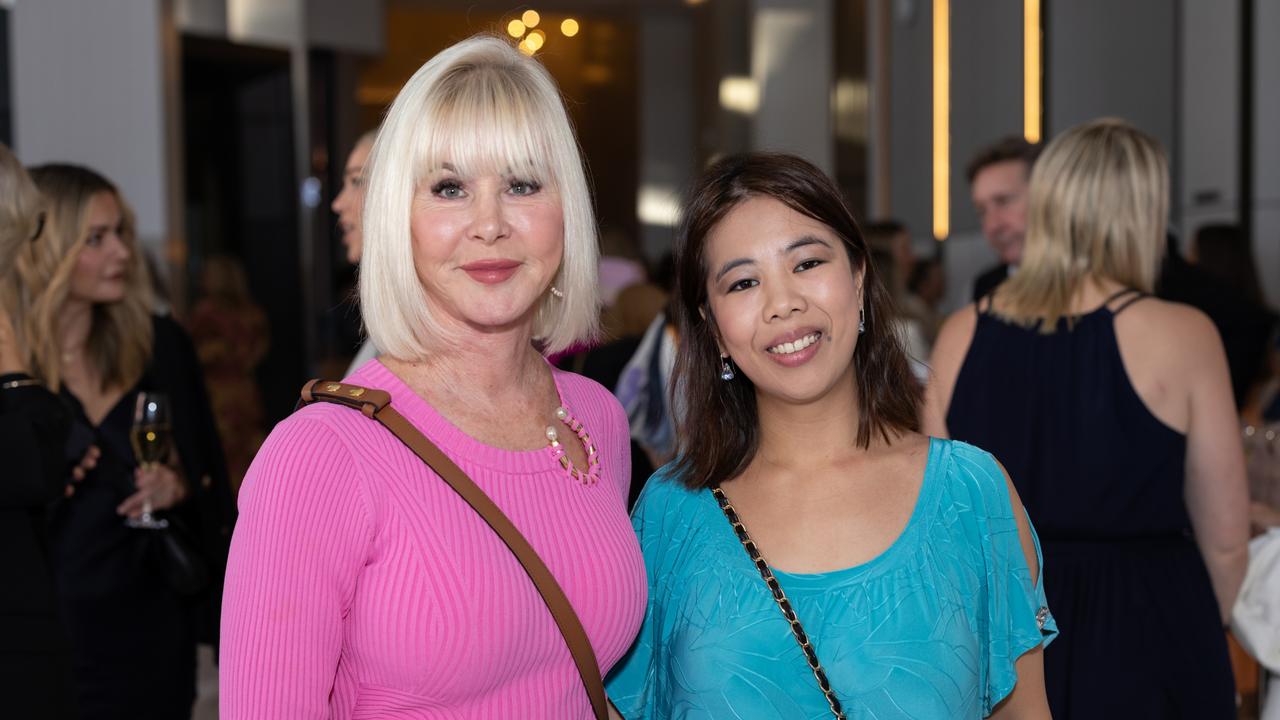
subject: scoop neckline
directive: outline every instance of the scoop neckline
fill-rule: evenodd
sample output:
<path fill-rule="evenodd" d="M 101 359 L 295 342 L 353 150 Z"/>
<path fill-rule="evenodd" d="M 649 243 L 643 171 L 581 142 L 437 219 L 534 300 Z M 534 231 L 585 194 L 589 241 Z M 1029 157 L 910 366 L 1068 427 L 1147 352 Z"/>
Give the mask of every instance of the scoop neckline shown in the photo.
<path fill-rule="evenodd" d="M 946 445 L 943 440 L 930 436 L 926 462 L 919 490 L 910 516 L 892 543 L 871 559 L 855 565 L 816 573 L 788 572 L 769 564 L 770 569 L 776 577 L 799 589 L 818 586 L 827 587 L 856 578 L 872 577 L 891 570 L 893 559 L 911 551 L 919 535 L 930 522 L 939 483 L 936 478 L 943 459 L 943 451 Z M 737 552 L 754 574 L 758 573 L 748 559 L 740 541 L 727 521 L 711 493 L 708 489 L 705 494 L 710 501 L 716 517 L 722 521 L 722 537 L 726 534 Z"/>
<path fill-rule="evenodd" d="M 509 474 L 522 474 L 562 473 L 563 469 L 550 455 L 546 446 L 527 450 L 506 449 L 487 444 L 466 433 L 382 363 L 380 358 L 376 358 L 356 373 L 368 377 L 370 384 L 388 391 L 392 396 L 393 402 L 410 423 L 455 457 L 463 459 L 468 463 Z M 548 363 L 559 404 L 574 414 L 574 404 L 567 402 L 560 370 Z M 352 377 L 358 384 L 362 378 Z"/>

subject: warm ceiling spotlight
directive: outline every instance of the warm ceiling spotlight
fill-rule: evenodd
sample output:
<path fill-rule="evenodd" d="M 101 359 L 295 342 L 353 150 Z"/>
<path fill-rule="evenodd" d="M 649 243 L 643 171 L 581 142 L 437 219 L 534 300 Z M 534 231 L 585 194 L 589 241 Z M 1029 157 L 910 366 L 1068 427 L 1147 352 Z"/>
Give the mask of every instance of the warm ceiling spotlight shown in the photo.
<path fill-rule="evenodd" d="M 529 46 L 527 39 L 521 41 L 518 45 L 518 49 L 523 53 L 529 56 L 531 56 L 535 53 L 534 49 Z"/>
<path fill-rule="evenodd" d="M 540 16 L 538 12 L 532 9 L 524 12 L 521 19 L 526 27 L 532 28 L 537 26 L 540 21 Z"/>
<path fill-rule="evenodd" d="M 567 37 L 574 37 L 579 31 L 579 24 L 574 18 L 569 18 L 562 21 L 560 28 L 563 35 Z"/>
<path fill-rule="evenodd" d="M 514 38 L 520 38 L 525 34 L 526 26 L 520 19 L 512 19 L 507 26 L 507 31 L 510 36 Z"/>
<path fill-rule="evenodd" d="M 540 30 L 532 30 L 525 39 L 525 41 L 534 52 L 538 51 L 545 45 L 545 33 Z"/>

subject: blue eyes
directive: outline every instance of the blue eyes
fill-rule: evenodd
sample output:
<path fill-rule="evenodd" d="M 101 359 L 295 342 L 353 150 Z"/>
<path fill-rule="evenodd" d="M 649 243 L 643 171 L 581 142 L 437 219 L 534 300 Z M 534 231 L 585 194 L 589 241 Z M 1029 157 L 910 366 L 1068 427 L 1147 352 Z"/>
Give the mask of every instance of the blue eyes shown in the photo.
<path fill-rule="evenodd" d="M 448 180 L 436 183 L 432 188 L 432 193 L 437 196 L 447 199 L 455 199 L 462 196 L 462 190 L 461 185 L 454 181 Z"/>
<path fill-rule="evenodd" d="M 542 188 L 538 182 L 517 180 L 510 183 L 509 190 L 513 195 L 522 196 L 526 196 L 535 194 Z"/>
<path fill-rule="evenodd" d="M 432 188 L 432 194 L 445 199 L 460 199 L 466 194 L 461 183 L 451 178 L 437 182 Z M 517 179 L 509 182 L 507 192 L 517 197 L 526 197 L 534 195 L 542 189 L 542 185 L 535 181 Z"/>
<path fill-rule="evenodd" d="M 727 289 L 727 292 L 731 293 L 745 290 L 759 285 L 759 281 L 755 279 L 747 278 L 733 282 Z M 794 272 L 798 273 L 810 270 L 826 263 L 827 261 L 815 258 L 811 258 L 801 262 L 794 268 Z"/>

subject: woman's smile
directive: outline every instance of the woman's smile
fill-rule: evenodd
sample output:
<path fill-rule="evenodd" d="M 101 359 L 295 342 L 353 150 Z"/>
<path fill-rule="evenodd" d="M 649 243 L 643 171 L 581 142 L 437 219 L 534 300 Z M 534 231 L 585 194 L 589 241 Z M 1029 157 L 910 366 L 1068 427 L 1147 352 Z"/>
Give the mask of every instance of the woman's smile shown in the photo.
<path fill-rule="evenodd" d="M 472 279 L 482 284 L 491 285 L 502 283 L 511 277 L 517 270 L 521 263 L 515 260 L 497 259 L 470 262 L 461 267 Z"/>
<path fill-rule="evenodd" d="M 766 352 L 774 362 L 785 367 L 797 367 L 806 363 L 815 357 L 821 348 L 822 331 L 804 329 L 793 333 L 789 333 L 766 348 Z"/>

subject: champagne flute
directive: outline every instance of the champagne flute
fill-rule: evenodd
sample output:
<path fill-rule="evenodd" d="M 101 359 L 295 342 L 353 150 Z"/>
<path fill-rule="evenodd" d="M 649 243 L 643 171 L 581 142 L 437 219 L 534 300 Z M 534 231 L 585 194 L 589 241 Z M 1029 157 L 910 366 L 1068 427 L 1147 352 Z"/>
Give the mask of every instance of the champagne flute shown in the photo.
<path fill-rule="evenodd" d="M 150 392 L 140 392 L 137 397 L 130 437 L 134 452 L 139 464 L 144 470 L 153 468 L 169 456 L 172 442 L 170 406 L 168 396 L 162 393 Z M 126 525 L 132 528 L 155 530 L 168 528 L 168 521 L 154 516 L 150 502 L 146 500 L 140 517 L 126 519 Z"/>

